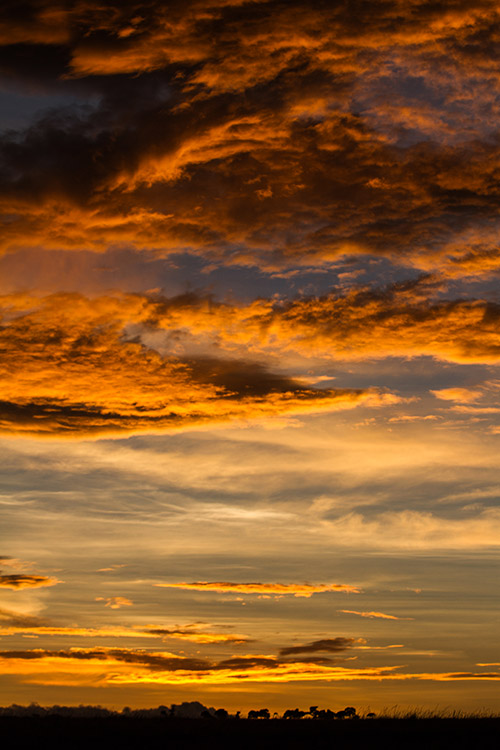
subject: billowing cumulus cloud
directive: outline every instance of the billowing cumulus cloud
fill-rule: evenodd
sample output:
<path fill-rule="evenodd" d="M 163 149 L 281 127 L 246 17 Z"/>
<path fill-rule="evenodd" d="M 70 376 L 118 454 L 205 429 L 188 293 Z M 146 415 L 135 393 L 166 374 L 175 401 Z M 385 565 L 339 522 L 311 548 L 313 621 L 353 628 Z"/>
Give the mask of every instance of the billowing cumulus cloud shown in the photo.
<path fill-rule="evenodd" d="M 264 595 L 292 595 L 296 597 L 308 598 L 317 593 L 337 592 L 360 593 L 358 588 L 348 584 L 307 584 L 255 583 L 211 582 L 200 581 L 189 583 L 158 583 L 154 586 L 169 588 L 177 588 L 186 590 L 209 591 L 224 593 L 255 594 Z"/>

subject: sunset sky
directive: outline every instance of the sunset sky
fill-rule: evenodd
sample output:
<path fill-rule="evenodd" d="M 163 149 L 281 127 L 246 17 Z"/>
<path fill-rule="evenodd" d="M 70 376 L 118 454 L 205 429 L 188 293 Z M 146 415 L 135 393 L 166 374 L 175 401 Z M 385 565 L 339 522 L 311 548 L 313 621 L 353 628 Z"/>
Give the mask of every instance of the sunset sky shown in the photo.
<path fill-rule="evenodd" d="M 500 6 L 490 0 L 154 0 L 147 2 L 6 0 L 0 9 L 0 456 L 0 702 L 141 707 L 195 700 L 229 709 L 357 706 L 377 711 L 393 705 L 499 711 L 500 381 Z"/>

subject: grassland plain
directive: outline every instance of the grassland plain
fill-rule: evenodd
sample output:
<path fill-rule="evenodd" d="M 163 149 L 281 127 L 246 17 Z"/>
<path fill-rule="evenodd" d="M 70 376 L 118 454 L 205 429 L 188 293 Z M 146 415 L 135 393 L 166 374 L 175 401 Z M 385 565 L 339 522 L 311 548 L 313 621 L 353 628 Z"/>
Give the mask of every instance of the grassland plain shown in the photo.
<path fill-rule="evenodd" d="M 500 734 L 500 715 L 418 712 L 405 713 L 396 711 L 371 718 L 365 716 L 344 720 L 309 719 L 289 720 L 279 717 L 266 720 L 229 717 L 223 720 L 205 717 L 198 719 L 152 716 L 111 713 L 107 715 L 88 717 L 54 713 L 39 715 L 0 715 L 0 730 L 4 748 L 83 749 L 116 747 L 124 750 L 144 748 L 163 748 L 175 750 L 189 750 L 196 748 L 257 748 L 265 750 L 273 748 L 337 748 L 349 750 L 370 746 L 392 748 L 425 748 L 429 750 L 445 748 L 464 748 L 474 746 L 491 747 Z"/>

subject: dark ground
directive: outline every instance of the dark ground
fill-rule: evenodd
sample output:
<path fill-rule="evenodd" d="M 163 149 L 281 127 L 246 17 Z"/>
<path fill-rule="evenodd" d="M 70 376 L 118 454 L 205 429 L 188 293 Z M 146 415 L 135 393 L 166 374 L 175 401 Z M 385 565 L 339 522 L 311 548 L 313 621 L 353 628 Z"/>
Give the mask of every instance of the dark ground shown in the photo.
<path fill-rule="evenodd" d="M 215 748 L 274 750 L 302 748 L 306 750 L 323 749 L 356 750 L 360 748 L 387 748 L 432 750 L 436 748 L 485 748 L 498 746 L 500 738 L 500 718 L 456 719 L 369 719 L 334 721 L 312 720 L 244 720 L 170 719 L 114 717 L 106 718 L 46 717 L 0 717 L 0 736 L 2 747 L 8 750 L 31 748 L 35 750 L 88 750 L 103 748 L 122 750 L 185 750 Z"/>

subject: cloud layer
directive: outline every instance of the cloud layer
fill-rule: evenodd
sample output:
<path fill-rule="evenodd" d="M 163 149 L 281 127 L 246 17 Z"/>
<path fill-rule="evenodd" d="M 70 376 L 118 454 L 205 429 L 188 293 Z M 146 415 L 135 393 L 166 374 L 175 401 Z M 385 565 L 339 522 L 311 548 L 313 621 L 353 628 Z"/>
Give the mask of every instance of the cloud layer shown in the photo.
<path fill-rule="evenodd" d="M 382 291 L 363 289 L 320 297 L 305 297 L 286 302 L 261 299 L 247 305 L 224 304 L 196 295 L 169 298 L 152 295 L 118 295 L 89 298 L 75 294 L 59 294 L 41 298 L 20 294 L 2 297 L 0 343 L 2 349 L 0 423 L 2 431 L 36 434 L 83 434 L 155 431 L 236 419 L 264 418 L 284 414 L 350 409 L 358 405 L 382 406 L 398 403 L 399 396 L 371 388 L 320 388 L 288 373 L 298 362 L 348 362 L 371 358 L 432 356 L 453 363 L 492 364 L 499 361 L 498 305 L 478 300 L 430 301 L 426 298 L 433 283 L 425 279 L 407 284 L 396 284 Z M 441 399 L 476 400 L 481 392 L 455 388 L 432 391 Z"/>
<path fill-rule="evenodd" d="M 262 694 L 286 701 L 307 688 L 313 705 L 331 681 L 352 680 L 352 695 L 368 695 L 368 680 L 385 697 L 383 681 L 398 681 L 412 702 L 450 700 L 421 682 L 476 683 L 462 705 L 484 698 L 477 684 L 496 681 L 492 562 L 500 542 L 497 478 L 500 350 L 499 249 L 500 80 L 499 67 L 500 10 L 495 0 L 190 0 L 30 1 L 0 6 L 0 427 L 4 468 L 0 483 L 0 516 L 12 558 L 0 557 L 0 635 L 11 647 L 0 654 L 7 690 L 31 698 L 43 685 L 75 687 L 75 703 L 94 686 L 133 705 L 151 690 L 208 690 L 231 684 L 232 700 Z M 355 635 L 342 629 L 351 621 L 361 629 Z"/>
<path fill-rule="evenodd" d="M 84 685 L 97 679 L 100 685 L 149 684 L 229 684 L 247 680 L 253 682 L 302 682 L 366 680 L 419 680 L 442 681 L 471 680 L 500 680 L 500 672 L 454 672 L 406 673 L 396 672 L 396 666 L 370 667 L 350 667 L 336 666 L 328 660 L 302 659 L 284 661 L 271 656 L 251 655 L 223 660 L 218 663 L 196 658 L 176 656 L 168 652 L 149 652 L 137 650 L 95 648 L 52 651 L 41 649 L 0 652 L 0 659 L 4 673 L 18 675 L 35 684 L 77 684 Z"/>
<path fill-rule="evenodd" d="M 263 2 L 192 0 L 181 7 L 171 3 L 98 4 L 91 0 L 63 8 L 59 4 L 27 2 L 22 20 L 8 8 L 1 23 L 0 65 L 4 75 L 17 81 L 20 89 L 71 98 L 73 108 L 49 109 L 23 133 L 8 135 L 1 149 L 0 203 L 4 219 L 3 247 L 89 248 L 100 251 L 119 242 L 167 253 L 186 249 L 225 264 L 255 264 L 268 269 L 294 264 L 324 265 L 345 254 L 368 253 L 391 257 L 417 268 L 441 267 L 450 275 L 498 270 L 497 164 L 498 80 L 495 51 L 499 20 L 495 1 L 431 3 L 427 0 L 366 2 L 354 18 L 350 3 Z"/>
<path fill-rule="evenodd" d="M 363 402 L 384 403 L 389 397 L 371 390 L 349 389 L 316 389 L 287 376 L 273 372 L 257 360 L 190 354 L 163 353 L 143 342 L 134 327 L 143 322 L 151 331 L 158 327 L 150 315 L 165 316 L 165 329 L 175 338 L 179 321 L 169 320 L 169 307 L 178 308 L 174 315 L 186 316 L 181 328 L 190 327 L 190 305 L 181 301 L 152 303 L 141 296 L 89 299 L 76 295 L 57 295 L 38 301 L 19 294 L 4 299 L 2 328 L 0 335 L 3 357 L 0 373 L 3 400 L 0 404 L 0 426 L 4 431 L 37 434 L 80 434 L 155 431 L 234 419 L 262 418 L 287 413 L 323 411 L 351 408 Z"/>

